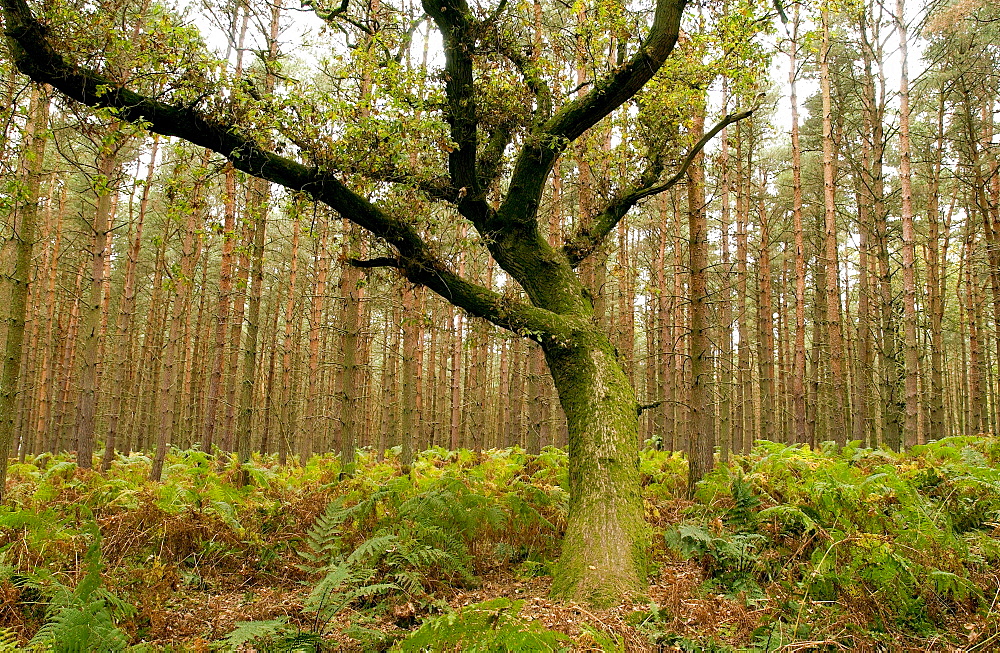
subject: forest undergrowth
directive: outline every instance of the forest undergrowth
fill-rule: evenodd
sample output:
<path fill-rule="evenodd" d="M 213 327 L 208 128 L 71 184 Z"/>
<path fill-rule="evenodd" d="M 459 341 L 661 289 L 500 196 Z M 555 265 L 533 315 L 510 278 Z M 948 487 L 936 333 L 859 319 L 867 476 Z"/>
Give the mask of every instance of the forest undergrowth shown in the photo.
<path fill-rule="evenodd" d="M 428 450 L 406 471 L 390 451 L 384 459 L 363 451 L 353 476 L 343 479 L 335 456 L 315 456 L 304 465 L 279 466 L 273 458 L 255 458 L 247 467 L 251 483 L 242 488 L 234 460 L 196 450 L 170 452 L 162 484 L 146 481 L 151 461 L 141 453 L 118 458 L 107 475 L 80 469 L 66 457 L 46 455 L 11 468 L 8 505 L 0 508 L 0 651 L 379 651 L 598 651 L 997 650 L 1000 635 L 1000 438 L 962 437 L 919 446 L 901 454 L 853 446 L 820 449 L 761 442 L 753 451 L 721 465 L 701 482 L 694 501 L 684 498 L 686 463 L 681 455 L 645 449 L 640 461 L 652 546 L 649 595 L 603 611 L 546 599 L 567 508 L 566 454 L 552 447 L 533 457 L 517 449 L 484 452 Z"/>

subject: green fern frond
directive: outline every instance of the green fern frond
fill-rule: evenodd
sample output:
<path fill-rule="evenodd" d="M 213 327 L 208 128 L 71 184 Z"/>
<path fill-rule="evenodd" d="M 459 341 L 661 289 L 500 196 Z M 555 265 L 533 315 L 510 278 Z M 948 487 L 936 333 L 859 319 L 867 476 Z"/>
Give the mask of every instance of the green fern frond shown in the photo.
<path fill-rule="evenodd" d="M 398 544 L 400 537 L 392 533 L 378 535 L 365 541 L 354 550 L 347 558 L 347 562 L 352 564 L 367 560 L 374 558 L 379 559 L 385 555 L 387 551 Z"/>
<path fill-rule="evenodd" d="M 329 564 L 339 551 L 340 546 L 339 540 L 342 533 L 340 529 L 346 514 L 343 508 L 343 497 L 339 497 L 328 505 L 322 514 L 318 516 L 314 524 L 306 533 L 304 549 L 298 553 L 311 564 L 301 566 L 308 571 L 314 571 Z"/>
<path fill-rule="evenodd" d="M 234 652 L 241 650 L 247 645 L 263 640 L 278 638 L 283 638 L 288 634 L 290 629 L 287 622 L 287 617 L 280 617 L 275 620 L 238 622 L 235 629 L 229 633 L 222 639 L 221 643 L 225 650 Z"/>
<path fill-rule="evenodd" d="M 14 653 L 20 650 L 19 639 L 13 630 L 9 628 L 0 628 L 0 653 Z"/>
<path fill-rule="evenodd" d="M 50 621 L 43 626 L 29 642 L 29 646 L 51 646 L 52 653 L 111 653 L 122 650 L 127 646 L 128 640 L 124 633 L 116 627 L 103 601 L 99 600 L 78 606 L 71 606 L 60 608 Z"/>

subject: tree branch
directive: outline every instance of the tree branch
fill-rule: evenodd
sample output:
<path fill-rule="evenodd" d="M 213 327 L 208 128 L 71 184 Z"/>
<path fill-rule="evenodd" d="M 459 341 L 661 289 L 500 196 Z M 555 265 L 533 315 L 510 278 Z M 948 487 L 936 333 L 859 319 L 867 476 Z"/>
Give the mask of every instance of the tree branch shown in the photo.
<path fill-rule="evenodd" d="M 353 267 L 367 269 L 385 267 L 398 268 L 402 267 L 399 258 L 389 257 L 377 257 L 372 259 L 364 259 L 350 258 L 346 259 L 346 263 Z"/>
<path fill-rule="evenodd" d="M 688 0 L 657 0 L 653 24 L 646 39 L 630 60 L 615 72 L 596 82 L 591 91 L 563 107 L 547 124 L 544 131 L 552 136 L 572 141 L 635 95 L 656 73 L 675 47 L 680 31 L 680 20 Z"/>
<path fill-rule="evenodd" d="M 168 105 L 117 85 L 114 81 L 92 70 L 69 64 L 48 42 L 44 28 L 33 15 L 25 0 L 0 0 L 0 6 L 5 22 L 5 36 L 15 64 L 22 73 L 37 82 L 49 84 L 71 99 L 92 107 L 111 109 L 119 119 L 134 123 L 165 136 L 177 137 L 225 156 L 238 169 L 248 174 L 312 196 L 391 245 L 399 255 L 393 262 L 412 282 L 424 285 L 458 307 L 499 326 L 538 339 L 544 334 L 561 332 L 565 327 L 561 317 L 547 310 L 530 306 L 463 279 L 444 264 L 410 224 L 391 215 L 347 187 L 330 171 L 308 166 L 265 150 L 257 142 L 241 133 L 237 126 L 223 123 L 189 108 Z"/>
<path fill-rule="evenodd" d="M 658 71 L 675 46 L 679 35 L 681 15 L 688 0 L 657 0 L 653 24 L 645 41 L 630 61 L 596 83 L 587 94 L 565 105 L 541 126 L 532 130 L 515 160 L 508 193 L 497 210 L 487 216 L 487 221 L 480 230 L 498 263 L 524 287 L 533 301 L 552 292 L 552 287 L 568 283 L 573 267 L 563 252 L 551 248 L 540 234 L 537 216 L 543 190 L 557 158 L 570 143 L 637 93 Z M 567 310 L 577 310 L 576 302 L 562 303 Z M 524 260 L 531 260 L 533 265 L 522 265 Z"/>
<path fill-rule="evenodd" d="M 445 90 L 448 101 L 447 120 L 450 126 L 451 137 L 457 147 L 448 154 L 450 174 L 454 188 L 466 190 L 458 205 L 459 212 L 479 226 L 492 211 L 487 201 L 477 168 L 478 140 L 478 108 L 475 99 L 473 53 L 475 49 L 474 20 L 466 0 L 423 0 L 423 9 L 435 22 L 442 34 L 445 52 Z"/>
<path fill-rule="evenodd" d="M 728 114 L 710 130 L 701 137 L 688 153 L 675 173 L 663 184 L 653 185 L 646 182 L 647 175 L 643 174 L 639 185 L 619 195 L 588 225 L 582 227 L 566 239 L 563 251 L 575 267 L 596 251 L 621 220 L 636 203 L 642 199 L 667 191 L 681 181 L 695 158 L 714 137 L 729 125 L 749 117 L 753 113 L 753 109 L 737 114 Z"/>
<path fill-rule="evenodd" d="M 643 404 L 637 404 L 637 414 L 640 415 L 644 412 L 648 410 L 654 409 L 664 404 L 668 400 L 660 400 L 649 403 Z"/>

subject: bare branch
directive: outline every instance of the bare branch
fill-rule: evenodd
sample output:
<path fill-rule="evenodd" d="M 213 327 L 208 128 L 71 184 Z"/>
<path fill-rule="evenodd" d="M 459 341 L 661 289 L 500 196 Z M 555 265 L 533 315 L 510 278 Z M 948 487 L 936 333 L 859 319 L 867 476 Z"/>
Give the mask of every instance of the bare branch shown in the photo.
<path fill-rule="evenodd" d="M 366 269 L 386 267 L 399 268 L 403 265 L 398 258 L 388 257 L 377 257 L 372 259 L 364 259 L 350 258 L 346 259 L 346 263 L 353 267 Z"/>
<path fill-rule="evenodd" d="M 567 238 L 563 251 L 574 266 L 578 265 L 595 251 L 614 229 L 620 221 L 636 203 L 642 199 L 661 193 L 671 188 L 681 181 L 695 158 L 714 137 L 729 125 L 753 115 L 753 109 L 737 114 L 728 114 L 710 130 L 701 137 L 688 153 L 675 173 L 664 184 L 650 185 L 643 174 L 639 187 L 631 189 L 619 195 L 599 214 L 592 221 Z"/>

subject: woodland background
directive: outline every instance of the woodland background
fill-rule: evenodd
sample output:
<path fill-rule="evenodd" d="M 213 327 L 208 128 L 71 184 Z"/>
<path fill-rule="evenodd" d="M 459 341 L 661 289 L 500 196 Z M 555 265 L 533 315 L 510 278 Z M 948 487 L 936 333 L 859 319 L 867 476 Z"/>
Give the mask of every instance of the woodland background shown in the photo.
<path fill-rule="evenodd" d="M 954 434 L 996 432 L 1000 348 L 1000 183 L 996 129 L 998 76 L 996 8 L 986 2 L 908 9 L 866 3 L 801 8 L 763 31 L 754 63 L 723 56 L 741 36 L 701 19 L 675 67 L 692 80 L 688 92 L 661 101 L 692 139 L 702 133 L 706 113 L 758 105 L 752 117 L 728 127 L 706 158 L 694 161 L 686 185 L 641 204 L 585 273 L 600 320 L 610 331 L 644 405 L 640 436 L 672 451 L 685 448 L 690 379 L 689 326 L 693 309 L 704 312 L 711 327 L 709 408 L 722 455 L 762 438 L 808 443 L 853 439 L 896 447 Z M 565 444 L 565 425 L 538 347 L 493 328 L 383 270 L 363 270 L 344 263 L 378 247 L 329 210 L 245 176 L 196 148 L 147 136 L 107 115 L 92 116 L 34 86 L 2 60 L 2 216 L 6 232 L 2 254 L 7 288 L 27 285 L 22 372 L 15 385 L 13 453 L 23 459 L 47 451 L 77 450 L 83 467 L 104 442 L 124 451 L 155 449 L 158 442 L 233 451 L 239 433 L 261 451 L 306 458 L 312 452 L 401 445 L 481 448 Z M 210 14 L 229 39 L 222 58 L 208 63 L 192 20 L 151 4 L 109 6 L 87 15 L 98 23 L 138 14 L 131 47 L 173 52 L 177 67 L 228 66 L 250 93 L 304 72 L 304 60 L 285 58 L 285 8 L 234 3 Z M 326 54 L 315 86 L 358 125 L 337 144 L 360 163 L 407 155 L 407 130 L 441 131 L 439 122 L 399 124 L 389 96 L 382 104 L 360 101 L 358 87 L 386 75 L 408 76 L 419 94 L 434 94 L 434 53 L 418 14 L 411 12 L 409 42 L 387 27 L 384 47 L 399 46 L 398 66 L 377 66 L 376 46 Z M 643 129 L 624 114 L 593 133 L 562 161 L 540 217 L 554 242 L 629 170 L 627 129 Z M 608 7 L 546 15 L 535 5 L 535 22 L 558 61 L 564 94 L 586 81 L 588 67 L 614 54 L 614 39 L 599 39 L 600 24 L 615 19 Z M 479 282 L 513 292 L 502 273 L 485 263 L 471 230 L 437 230 L 434 206 L 416 192 L 395 199 L 436 234 L 457 269 Z M 704 296 L 693 302 L 686 223 L 690 210 L 702 210 L 709 224 Z M 17 270 L 15 226 L 29 211 L 37 223 L 30 267 Z M 921 56 L 916 80 L 900 79 L 900 33 Z M 776 97 L 796 85 L 809 91 L 795 99 L 790 124 Z M 146 42 L 144 20 L 170 25 L 165 42 Z M 406 9 L 370 6 L 365 19 L 387 11 L 398 24 Z M 749 75 L 769 68 L 774 80 Z"/>
<path fill-rule="evenodd" d="M 0 206 L 4 364 L 0 387 L 0 452 L 8 437 L 13 461 L 0 508 L 0 650 L 74 650 L 493 650 L 989 650 L 1000 637 L 1000 442 L 1000 240 L 1000 9 L 988 0 L 894 6 L 865 1 L 784 6 L 727 1 L 688 9 L 682 43 L 666 64 L 670 94 L 656 84 L 593 129 L 561 157 L 539 215 L 551 243 L 560 243 L 637 174 L 647 146 L 668 144 L 677 163 L 722 115 L 753 114 L 727 126 L 670 190 L 640 203 L 581 272 L 640 398 L 639 493 L 649 534 L 648 596 L 599 609 L 547 598 L 570 506 L 565 420 L 536 344 L 475 319 L 384 268 L 357 265 L 384 255 L 384 246 L 317 202 L 246 176 L 218 157 L 75 105 L 20 76 L 0 50 Z M 307 139 L 359 188 L 417 221 L 421 234 L 460 274 L 517 298 L 520 291 L 489 260 L 474 230 L 430 198 L 449 143 L 438 49 L 424 16 L 409 3 L 301 7 L 332 19 L 303 30 L 292 7 L 235 1 L 217 8 L 122 2 L 45 5 L 46 21 L 93 26 L 58 46 L 141 86 L 178 74 L 152 94 L 194 106 L 222 88 L 219 111 L 252 133 Z M 619 49 L 647 20 L 611 2 L 534 4 L 510 8 L 534 42 L 525 57 L 558 79 L 554 92 L 569 98 L 618 64 Z M 526 109 L 525 89 L 485 72 L 480 78 L 484 125 Z M 719 463 L 693 488 L 684 451 L 693 445 L 718 447 Z M 335 24 L 350 47 L 329 48 Z M 697 224 L 707 224 L 708 239 L 690 237 Z"/>

